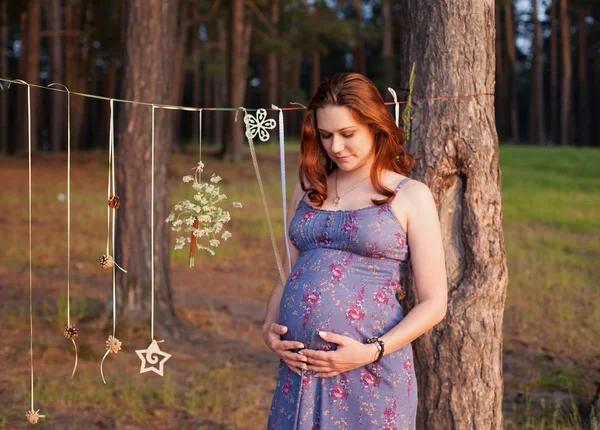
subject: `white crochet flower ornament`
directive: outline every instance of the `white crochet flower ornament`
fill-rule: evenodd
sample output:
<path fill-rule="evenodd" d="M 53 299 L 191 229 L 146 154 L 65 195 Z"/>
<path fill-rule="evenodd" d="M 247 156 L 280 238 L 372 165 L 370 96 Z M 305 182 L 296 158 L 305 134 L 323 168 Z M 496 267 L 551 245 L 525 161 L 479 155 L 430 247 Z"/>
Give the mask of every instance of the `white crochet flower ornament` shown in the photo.
<path fill-rule="evenodd" d="M 273 129 L 277 126 L 275 120 L 271 119 L 267 119 L 267 113 L 265 109 L 262 108 L 257 111 L 256 116 L 253 116 L 249 114 L 245 114 L 244 120 L 247 125 L 247 129 L 246 133 L 248 137 L 253 139 L 258 135 L 261 141 L 265 142 L 270 139 L 270 135 L 267 129 Z"/>

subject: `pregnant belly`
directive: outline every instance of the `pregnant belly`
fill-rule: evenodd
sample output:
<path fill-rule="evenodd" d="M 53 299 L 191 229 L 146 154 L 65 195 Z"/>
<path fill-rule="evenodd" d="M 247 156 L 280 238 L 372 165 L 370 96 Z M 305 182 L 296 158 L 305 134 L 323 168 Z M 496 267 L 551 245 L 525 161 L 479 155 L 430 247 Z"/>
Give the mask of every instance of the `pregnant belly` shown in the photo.
<path fill-rule="evenodd" d="M 373 283 L 360 282 L 362 278 L 349 276 L 343 283 L 337 285 L 323 281 L 324 277 L 312 272 L 312 276 L 290 281 L 285 286 L 280 305 L 280 323 L 288 328 L 287 333 L 281 337 L 285 340 L 301 341 L 308 349 L 327 350 L 336 349 L 336 345 L 325 341 L 317 334 L 320 330 L 344 335 L 363 342 L 373 335 L 381 336 L 399 322 L 403 316 L 401 307 L 395 299 L 393 283 L 384 281 Z"/>

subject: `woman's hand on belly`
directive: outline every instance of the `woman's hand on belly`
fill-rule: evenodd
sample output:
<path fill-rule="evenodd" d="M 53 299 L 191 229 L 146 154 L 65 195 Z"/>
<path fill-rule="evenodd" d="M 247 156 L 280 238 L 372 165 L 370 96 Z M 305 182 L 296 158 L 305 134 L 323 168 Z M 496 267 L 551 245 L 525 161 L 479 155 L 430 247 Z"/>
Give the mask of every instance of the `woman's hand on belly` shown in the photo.
<path fill-rule="evenodd" d="M 336 350 L 330 351 L 320 351 L 308 349 L 303 349 L 300 353 L 308 358 L 308 364 L 307 369 L 315 372 L 315 376 L 325 378 L 336 376 L 344 372 L 356 369 L 371 363 L 376 359 L 379 350 L 375 344 L 364 344 L 352 338 L 334 333 L 328 332 L 320 332 L 321 337 L 328 342 L 334 343 L 338 345 Z"/>
<path fill-rule="evenodd" d="M 287 327 L 276 323 L 266 323 L 263 327 L 263 338 L 267 346 L 281 359 L 286 363 L 289 368 L 297 374 L 301 375 L 301 369 L 306 369 L 306 357 L 297 353 L 290 351 L 292 349 L 301 349 L 305 346 L 300 342 L 288 340 L 281 340 L 281 335 L 287 333 Z"/>

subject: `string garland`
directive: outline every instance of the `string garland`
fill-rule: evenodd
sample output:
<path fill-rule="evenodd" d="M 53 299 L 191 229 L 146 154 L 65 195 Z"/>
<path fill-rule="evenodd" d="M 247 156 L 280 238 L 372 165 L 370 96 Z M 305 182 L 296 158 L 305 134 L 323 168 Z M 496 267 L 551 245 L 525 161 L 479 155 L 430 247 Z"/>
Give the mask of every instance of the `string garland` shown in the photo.
<path fill-rule="evenodd" d="M 242 112 L 240 111 L 254 112 L 260 109 L 271 110 L 280 110 L 272 108 L 227 108 L 205 107 L 196 107 L 160 104 L 131 100 L 110 98 L 87 93 L 75 92 L 71 91 L 71 94 L 79 96 L 108 101 L 112 100 L 121 103 L 125 103 L 152 106 L 163 109 L 180 110 L 197 112 L 201 110 L 218 111 L 233 111 Z M 427 101 L 442 101 L 456 99 L 461 99 L 484 96 L 494 96 L 494 92 L 486 92 L 484 93 L 477 93 L 465 95 L 459 95 L 441 96 L 424 98 L 411 101 L 415 104 Z M 285 111 L 290 111 L 307 110 L 305 106 L 297 102 L 291 102 L 288 104 L 295 104 L 303 107 L 284 107 L 279 109 Z M 63 92 L 67 92 L 57 88 L 50 88 L 32 84 L 27 84 L 32 87 L 46 90 Z M 17 83 L 22 84 L 24 81 L 0 78 L 0 82 Z M 407 101 L 400 101 L 396 102 L 384 102 L 385 105 L 405 104 L 410 103 Z"/>

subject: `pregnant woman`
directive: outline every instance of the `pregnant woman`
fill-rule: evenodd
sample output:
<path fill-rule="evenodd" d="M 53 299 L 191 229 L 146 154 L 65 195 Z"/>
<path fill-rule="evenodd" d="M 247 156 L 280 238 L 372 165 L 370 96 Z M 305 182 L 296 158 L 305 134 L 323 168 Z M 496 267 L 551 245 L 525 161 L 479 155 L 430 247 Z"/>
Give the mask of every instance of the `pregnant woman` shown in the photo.
<path fill-rule="evenodd" d="M 337 74 L 324 80 L 309 103 L 304 120 L 301 141 L 299 181 L 292 195 L 287 230 L 290 243 L 291 270 L 285 286 L 277 282 L 270 295 L 263 330 L 265 343 L 280 359 L 276 388 L 270 409 L 267 429 L 414 429 L 417 409 L 417 381 L 414 369 L 411 341 L 442 320 L 446 313 L 447 287 L 443 248 L 436 207 L 429 188 L 424 183 L 407 178 L 416 161 L 404 150 L 405 133 L 395 123 L 375 85 L 362 74 Z M 406 293 L 399 282 L 409 263 L 412 270 L 419 303 L 404 316 L 401 304 Z"/>

